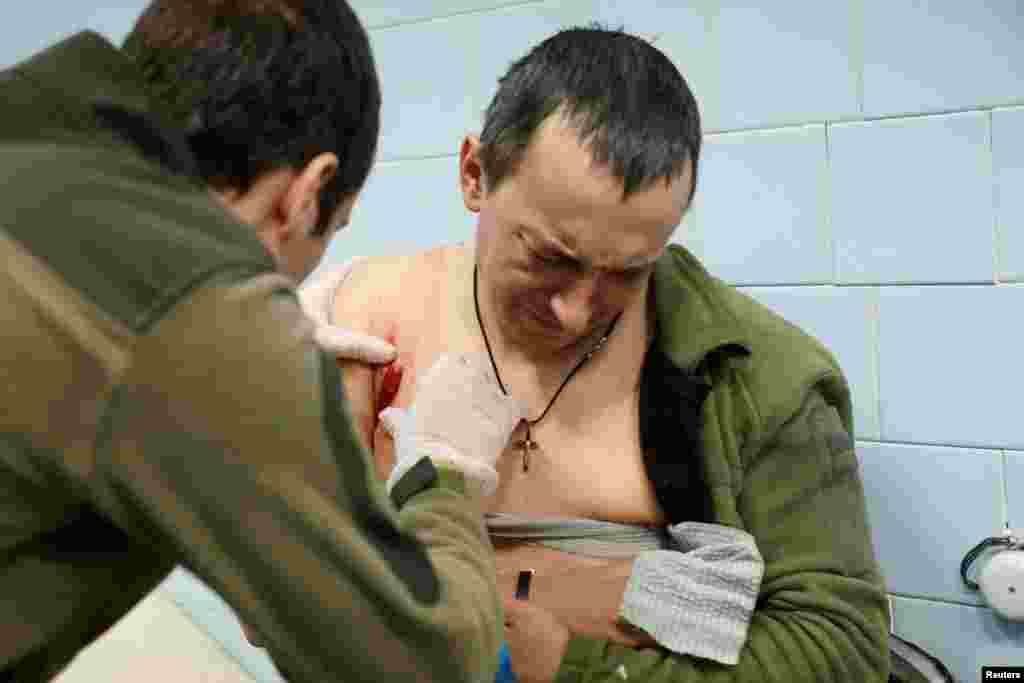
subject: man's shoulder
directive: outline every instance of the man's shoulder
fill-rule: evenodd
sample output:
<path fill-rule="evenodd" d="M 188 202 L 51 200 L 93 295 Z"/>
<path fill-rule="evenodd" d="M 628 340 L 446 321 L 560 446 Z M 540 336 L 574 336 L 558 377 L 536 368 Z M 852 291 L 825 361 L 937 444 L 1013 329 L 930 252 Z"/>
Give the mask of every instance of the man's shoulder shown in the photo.
<path fill-rule="evenodd" d="M 444 245 L 410 254 L 362 257 L 358 257 L 344 283 L 335 295 L 333 314 L 369 332 L 379 331 L 381 321 L 391 322 L 423 310 L 424 299 L 433 298 L 444 284 L 444 279 L 456 256 L 457 246 Z"/>
<path fill-rule="evenodd" d="M 743 357 L 735 359 L 733 381 L 741 382 L 762 420 L 768 424 L 784 421 L 794 414 L 810 391 L 816 388 L 822 391 L 829 401 L 838 404 L 845 417 L 849 402 L 849 389 L 840 365 L 833 354 L 818 338 L 745 292 L 692 265 L 693 257 L 685 254 L 690 260 L 679 265 L 687 271 L 687 278 L 698 281 L 701 297 L 707 301 L 707 309 L 724 329 L 732 330 L 736 340 L 750 352 Z"/>
<path fill-rule="evenodd" d="M 722 288 L 723 296 L 730 308 L 747 331 L 750 342 L 760 347 L 766 345 L 774 347 L 776 351 L 788 356 L 815 353 L 825 349 L 823 343 L 812 334 L 746 292 L 735 287 L 726 285 Z M 785 339 L 788 343 L 781 345 L 777 344 L 780 339 Z"/>
<path fill-rule="evenodd" d="M 812 391 L 820 391 L 829 403 L 836 405 L 845 421 L 849 421 L 849 386 L 836 357 L 819 339 L 746 293 L 730 287 L 728 297 L 732 308 L 748 330 L 748 342 L 751 353 L 743 371 L 747 386 L 767 424 L 780 423 L 790 418 L 800 407 Z"/>

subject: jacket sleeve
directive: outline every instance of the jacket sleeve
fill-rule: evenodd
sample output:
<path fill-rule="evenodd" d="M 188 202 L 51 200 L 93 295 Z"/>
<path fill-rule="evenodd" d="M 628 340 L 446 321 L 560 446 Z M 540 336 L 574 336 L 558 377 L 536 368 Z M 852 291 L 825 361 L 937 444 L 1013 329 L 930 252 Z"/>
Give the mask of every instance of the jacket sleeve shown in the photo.
<path fill-rule="evenodd" d="M 885 587 L 874 556 L 854 444 L 834 407 L 827 404 L 819 391 L 811 389 L 802 406 L 746 468 L 738 503 L 739 513 L 765 561 L 765 571 L 746 642 L 735 665 L 724 665 L 705 659 L 669 653 L 664 650 L 631 650 L 616 644 L 580 637 L 573 638 L 556 681 L 560 683 L 583 681 L 631 681 L 707 683 L 847 683 L 884 682 L 888 676 L 888 611 Z"/>
<path fill-rule="evenodd" d="M 223 282 L 200 289 L 176 307 L 136 344 L 131 369 L 111 398 L 92 487 L 98 505 L 121 525 L 152 541 L 156 551 L 172 554 L 225 598 L 243 621 L 259 633 L 276 664 L 292 681 L 393 680 L 475 681 L 494 679 L 502 637 L 501 606 L 495 583 L 492 551 L 479 514 L 464 494 L 459 475 L 442 470 L 435 484 L 413 496 L 400 514 L 387 499 L 351 426 L 337 366 L 314 347 L 311 331 L 288 281 L 277 275 L 266 275 L 238 284 Z"/>

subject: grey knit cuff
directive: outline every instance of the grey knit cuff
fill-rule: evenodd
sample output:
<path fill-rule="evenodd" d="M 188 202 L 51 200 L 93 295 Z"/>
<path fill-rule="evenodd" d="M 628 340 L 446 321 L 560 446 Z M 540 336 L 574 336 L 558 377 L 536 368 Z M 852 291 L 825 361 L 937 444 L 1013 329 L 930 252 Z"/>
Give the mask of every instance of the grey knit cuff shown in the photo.
<path fill-rule="evenodd" d="M 645 631 L 662 646 L 676 653 L 697 656 L 730 665 L 736 664 L 746 639 L 765 566 L 752 535 L 734 528 L 697 522 L 685 522 L 668 529 L 678 550 L 657 550 L 642 552 L 635 560 L 619 614 L 624 619 Z"/>

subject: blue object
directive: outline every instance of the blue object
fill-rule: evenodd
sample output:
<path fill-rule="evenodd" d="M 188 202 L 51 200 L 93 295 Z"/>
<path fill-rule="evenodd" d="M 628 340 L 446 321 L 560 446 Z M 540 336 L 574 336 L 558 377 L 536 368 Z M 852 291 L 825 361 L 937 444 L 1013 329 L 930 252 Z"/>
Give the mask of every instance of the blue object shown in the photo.
<path fill-rule="evenodd" d="M 507 644 L 503 644 L 499 654 L 500 665 L 496 677 L 496 683 L 516 683 L 517 679 L 512 669 L 511 663 L 511 659 Z"/>

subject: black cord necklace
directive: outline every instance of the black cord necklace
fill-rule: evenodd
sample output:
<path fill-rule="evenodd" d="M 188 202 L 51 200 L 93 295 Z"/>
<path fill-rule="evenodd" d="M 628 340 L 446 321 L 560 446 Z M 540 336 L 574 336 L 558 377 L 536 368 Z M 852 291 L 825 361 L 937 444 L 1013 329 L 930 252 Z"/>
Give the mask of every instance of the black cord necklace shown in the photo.
<path fill-rule="evenodd" d="M 532 439 L 531 431 L 532 427 L 544 419 L 560 394 L 572 378 L 582 367 L 586 362 L 604 346 L 622 315 L 620 312 L 612 321 L 602 337 L 596 343 L 580 360 L 568 374 L 556 391 L 539 417 L 532 420 L 526 419 L 526 437 L 515 444 L 521 451 L 524 472 L 529 471 L 530 455 L 532 451 L 539 448 L 539 444 Z M 487 352 L 498 383 L 503 393 L 508 396 L 508 392 L 501 378 L 489 341 L 481 315 L 478 298 L 478 277 L 476 265 L 474 266 L 473 279 L 473 291 L 476 316 Z"/>

